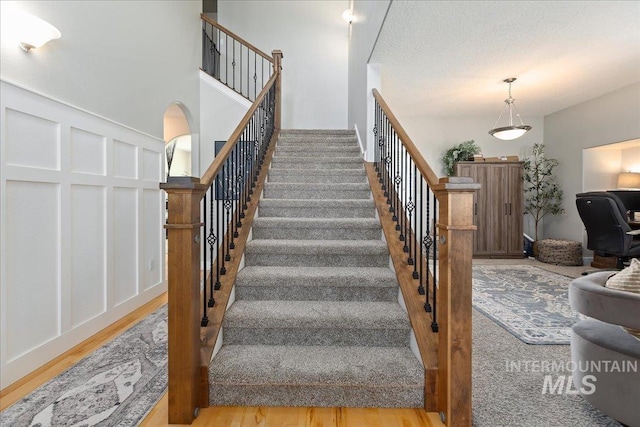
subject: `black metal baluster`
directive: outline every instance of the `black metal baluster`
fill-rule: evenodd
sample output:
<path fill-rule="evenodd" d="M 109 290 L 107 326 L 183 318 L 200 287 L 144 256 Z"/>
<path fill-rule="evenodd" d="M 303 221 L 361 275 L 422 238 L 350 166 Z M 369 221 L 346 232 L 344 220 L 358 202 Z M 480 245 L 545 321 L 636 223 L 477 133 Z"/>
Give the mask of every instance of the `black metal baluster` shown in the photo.
<path fill-rule="evenodd" d="M 391 208 L 393 215 L 392 219 L 396 222 L 396 231 L 400 231 L 398 212 L 397 212 L 399 193 L 398 189 L 401 182 L 401 176 L 399 175 L 400 165 L 399 145 L 397 135 L 393 129 L 391 130 L 393 137 L 393 155 L 394 159 L 393 164 L 393 191 L 391 199 L 392 203 Z"/>
<path fill-rule="evenodd" d="M 201 321 L 201 327 L 207 326 L 209 320 L 207 314 L 207 288 L 206 283 L 207 265 L 206 238 L 202 238 L 203 252 L 203 269 L 202 273 L 203 293 L 203 315 Z M 207 226 L 206 210 L 207 208 L 207 194 L 205 191 L 203 198 L 203 223 L 202 236 L 204 236 L 206 232 Z"/>
<path fill-rule="evenodd" d="M 423 237 L 424 230 L 423 223 L 425 213 L 424 210 L 424 197 L 423 186 L 424 178 L 420 174 L 420 201 L 419 210 L 416 215 L 420 217 L 419 227 L 420 231 L 417 237 L 416 245 L 420 247 L 419 256 L 419 277 L 416 278 L 419 280 L 418 293 L 421 295 L 425 295 L 425 289 L 422 283 L 422 279 L 425 275 L 423 268 L 423 263 L 426 267 L 426 262 L 423 257 L 423 245 L 421 244 Z"/>
<path fill-rule="evenodd" d="M 410 240 L 410 246 L 413 250 L 413 252 L 410 264 L 414 264 L 414 270 L 412 274 L 414 279 L 418 279 L 419 277 L 417 269 L 418 258 L 417 249 L 418 243 L 419 241 L 417 236 L 418 230 L 418 214 L 417 211 L 413 218 L 413 224 L 410 219 L 410 231 L 413 230 L 412 236 L 413 236 Z M 417 167 L 416 163 L 412 159 L 413 171 L 413 176 L 411 180 L 413 187 L 413 199 L 412 197 L 414 208 L 415 208 L 418 199 L 417 190 L 417 180 L 418 174 Z M 410 252 L 411 255 L 411 249 Z"/>
<path fill-rule="evenodd" d="M 374 105 L 374 125 L 372 130 L 374 143 L 374 164 L 375 170 L 379 178 L 378 147 L 378 108 L 377 101 L 374 100 L 375 104 Z"/>
<path fill-rule="evenodd" d="M 433 246 L 433 272 L 432 293 L 433 311 L 432 322 L 431 327 L 433 332 L 438 332 L 437 313 L 437 269 L 437 263 L 438 265 L 437 256 L 437 231 L 436 222 L 437 202 L 435 194 L 432 191 L 433 209 Z"/>
<path fill-rule="evenodd" d="M 235 38 L 232 37 L 232 45 L 233 43 L 232 50 L 232 55 L 233 53 L 232 62 L 232 88 L 237 91 L 236 88 L 235 84 L 236 66 L 236 62 L 235 47 L 236 43 Z"/>
<path fill-rule="evenodd" d="M 224 170 L 224 164 L 223 167 L 218 173 L 215 180 L 216 184 L 216 235 L 222 237 L 218 242 L 216 254 L 216 270 L 217 274 L 216 279 L 216 289 L 220 289 L 221 285 L 220 280 L 220 276 L 226 274 L 226 270 L 224 267 L 224 250 L 225 246 L 223 216 L 222 211 L 223 197 L 223 191 L 222 170 Z M 222 267 L 221 264 L 221 259 L 222 261 Z"/>
<path fill-rule="evenodd" d="M 229 60 L 228 51 L 228 33 L 225 33 L 225 85 L 229 86 L 228 85 L 229 81 L 228 76 L 228 69 L 229 63 L 228 58 Z"/>
<path fill-rule="evenodd" d="M 257 55 L 254 51 L 254 77 L 253 75 L 254 83 L 254 101 L 257 97 Z"/>
<path fill-rule="evenodd" d="M 414 265 L 414 260 L 412 252 L 412 237 L 414 236 L 412 232 L 412 227 L 413 211 L 415 207 L 413 200 L 412 189 L 413 191 L 413 180 L 409 171 L 411 170 L 410 162 L 411 160 L 406 149 L 405 152 L 405 156 L 407 160 L 407 165 L 405 170 L 407 174 L 405 179 L 406 183 L 405 195 L 408 199 L 406 206 L 407 216 L 405 224 L 405 247 L 407 247 L 408 259 L 407 261 L 409 265 Z"/>
<path fill-rule="evenodd" d="M 399 241 L 406 242 L 404 231 L 404 223 L 406 215 L 404 204 L 404 187 L 406 186 L 405 182 L 404 167 L 405 160 L 404 151 L 404 147 L 401 140 L 399 140 L 398 145 L 399 167 L 397 174 L 399 183 L 397 186 L 397 214 L 398 220 L 395 229 L 399 231 Z M 406 252 L 405 248 L 406 244 L 403 247 L 403 251 Z"/>
<path fill-rule="evenodd" d="M 214 232 L 214 208 L 215 192 L 215 180 L 213 180 L 209 190 L 211 194 L 209 210 L 209 233 L 207 237 L 207 241 L 209 245 L 209 249 L 210 257 L 209 255 L 210 264 L 209 268 L 210 274 L 210 298 L 207 305 L 212 308 L 215 304 L 214 293 L 214 288 L 219 290 L 219 279 L 217 265 L 216 268 L 216 282 L 215 287 L 213 282 L 214 268 L 214 250 L 217 240 L 217 236 Z"/>
<path fill-rule="evenodd" d="M 387 199 L 387 203 L 390 204 L 390 197 L 391 163 L 392 160 L 391 155 L 391 142 L 388 131 L 389 123 L 385 113 L 383 113 L 383 118 L 384 122 L 383 125 L 384 133 L 383 137 L 384 139 L 384 143 L 385 165 L 383 173 L 384 189 L 384 195 Z"/>
<path fill-rule="evenodd" d="M 433 240 L 430 234 L 430 188 L 427 182 L 425 198 L 426 204 L 426 220 L 425 224 L 427 229 L 425 231 L 425 235 L 423 239 L 423 243 L 425 248 L 425 263 L 426 267 L 424 277 L 425 283 L 426 299 L 424 307 L 426 312 L 431 312 L 432 308 L 430 302 L 430 296 L 429 277 L 432 276 L 433 271 L 429 267 L 429 256 L 431 247 L 433 243 Z"/>
<path fill-rule="evenodd" d="M 232 204 L 230 198 L 231 198 L 230 191 L 230 182 L 229 184 L 231 166 L 230 161 L 230 157 L 228 157 L 224 164 L 223 171 L 224 169 L 224 206 L 226 215 L 225 216 L 225 230 L 226 250 L 224 258 L 225 263 L 230 260 L 230 245 L 232 233 L 230 229 L 230 211 Z"/>
<path fill-rule="evenodd" d="M 388 166 L 387 194 L 387 203 L 390 207 L 389 211 L 392 212 L 393 211 L 391 207 L 392 201 L 392 196 L 394 172 L 394 164 L 393 151 L 394 147 L 393 140 L 393 136 L 390 131 L 390 123 L 387 117 L 386 119 L 386 126 L 387 130 L 386 134 L 388 139 L 388 157 L 389 161 Z"/>

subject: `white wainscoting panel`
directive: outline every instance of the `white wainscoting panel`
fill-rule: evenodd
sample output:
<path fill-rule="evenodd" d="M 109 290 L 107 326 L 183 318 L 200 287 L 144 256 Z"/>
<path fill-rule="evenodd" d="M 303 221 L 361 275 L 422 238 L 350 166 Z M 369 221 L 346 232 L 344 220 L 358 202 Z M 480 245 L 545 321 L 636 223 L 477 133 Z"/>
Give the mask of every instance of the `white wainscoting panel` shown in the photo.
<path fill-rule="evenodd" d="M 8 108 L 5 112 L 6 116 L 6 164 L 20 166 L 47 169 L 60 170 L 60 127 L 58 123 L 23 112 Z"/>
<path fill-rule="evenodd" d="M 164 239 L 164 232 L 162 232 L 164 196 L 163 192 L 159 190 L 144 189 L 143 192 L 143 215 L 145 219 L 143 227 L 143 253 L 144 273 L 143 285 L 145 290 L 155 285 L 161 278 L 161 268 L 162 251 Z"/>
<path fill-rule="evenodd" d="M 101 175 L 106 175 L 106 137 L 72 127 L 70 136 L 71 148 L 71 168 L 73 172 Z"/>
<path fill-rule="evenodd" d="M 138 179 L 138 173 L 137 146 L 117 140 L 113 140 L 114 154 L 114 168 L 113 173 L 115 177 Z"/>
<path fill-rule="evenodd" d="M 164 192 L 158 188 L 164 173 L 164 141 L 5 81 L 0 81 L 0 130 L 0 357 L 0 388 L 5 388 L 165 291 L 167 287 L 164 274 Z"/>
<path fill-rule="evenodd" d="M 150 150 L 143 149 L 143 179 L 146 180 L 158 182 L 161 178 L 162 162 L 162 156 L 158 152 L 154 152 Z"/>
<path fill-rule="evenodd" d="M 11 200 L 5 205 L 7 228 L 3 230 L 2 236 L 6 243 L 7 250 L 1 251 L 6 260 L 6 281 L 3 287 L 3 334 L 6 338 L 6 360 L 11 361 L 60 335 L 59 302 L 60 280 L 59 250 L 60 246 L 60 185 L 53 183 L 7 181 L 4 193 L 4 200 Z"/>
<path fill-rule="evenodd" d="M 106 188 L 98 186 L 71 185 L 71 297 L 70 302 L 71 326 L 76 327 L 104 312 L 106 307 Z"/>
<path fill-rule="evenodd" d="M 114 215 L 113 222 L 114 232 L 113 251 L 114 255 L 113 262 L 113 300 L 114 306 L 121 304 L 134 296 L 138 293 L 139 281 L 138 230 L 138 191 L 134 188 L 128 188 L 114 187 L 113 192 L 113 209 Z"/>

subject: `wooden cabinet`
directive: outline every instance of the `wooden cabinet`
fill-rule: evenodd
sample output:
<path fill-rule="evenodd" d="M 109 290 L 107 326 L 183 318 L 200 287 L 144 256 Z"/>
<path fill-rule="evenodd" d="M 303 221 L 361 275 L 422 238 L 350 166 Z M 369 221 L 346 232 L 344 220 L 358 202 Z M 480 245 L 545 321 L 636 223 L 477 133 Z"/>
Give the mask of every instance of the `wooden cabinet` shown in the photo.
<path fill-rule="evenodd" d="M 523 258 L 523 166 L 522 162 L 457 162 L 455 168 L 456 175 L 470 177 L 481 184 L 481 189 L 474 194 L 474 220 L 477 230 L 474 234 L 474 256 L 481 258 Z"/>

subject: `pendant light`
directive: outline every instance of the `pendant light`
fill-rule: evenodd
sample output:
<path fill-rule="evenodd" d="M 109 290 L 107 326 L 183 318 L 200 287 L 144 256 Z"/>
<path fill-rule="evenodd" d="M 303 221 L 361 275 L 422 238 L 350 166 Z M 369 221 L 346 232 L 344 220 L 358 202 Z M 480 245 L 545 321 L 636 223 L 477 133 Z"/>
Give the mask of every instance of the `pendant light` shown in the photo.
<path fill-rule="evenodd" d="M 495 124 L 493 129 L 489 131 L 489 134 L 501 140 L 512 140 L 518 138 L 523 135 L 533 127 L 524 124 L 520 116 L 516 110 L 516 115 L 520 122 L 520 126 L 514 126 L 513 121 L 513 110 L 515 110 L 514 99 L 511 94 L 511 85 L 517 78 L 509 78 L 504 80 L 504 82 L 509 84 L 509 97 L 504 101 L 505 103 Z M 509 121 L 508 126 L 501 127 L 497 127 L 500 120 L 506 108 L 508 109 L 509 115 Z"/>

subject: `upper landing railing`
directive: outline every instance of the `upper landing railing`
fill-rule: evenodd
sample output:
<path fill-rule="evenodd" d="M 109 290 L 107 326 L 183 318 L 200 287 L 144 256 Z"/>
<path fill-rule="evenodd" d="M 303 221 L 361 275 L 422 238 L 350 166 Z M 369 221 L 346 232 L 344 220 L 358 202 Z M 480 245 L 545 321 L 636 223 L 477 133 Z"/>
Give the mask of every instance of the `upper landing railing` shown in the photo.
<path fill-rule="evenodd" d="M 203 14 L 201 14 L 202 24 L 202 70 L 249 100 L 253 102 L 273 73 L 273 58 Z"/>
<path fill-rule="evenodd" d="M 367 165 L 368 175 L 385 235 L 425 368 L 425 410 L 439 412 L 446 425 L 458 427 L 471 426 L 471 295 L 473 224 L 473 193 L 480 187 L 469 178 L 456 177 L 438 178 L 409 137 L 378 91 L 374 89 L 375 106 L 374 117 L 374 163 Z"/>
<path fill-rule="evenodd" d="M 168 418 L 170 424 L 190 424 L 196 416 L 199 408 L 208 406 L 208 367 L 230 295 L 233 282 L 238 269 L 270 158 L 280 127 L 281 51 L 274 51 L 269 63 L 273 63 L 273 70 L 249 109 L 202 177 L 170 177 L 161 186 L 168 194 L 168 332 Z"/>

